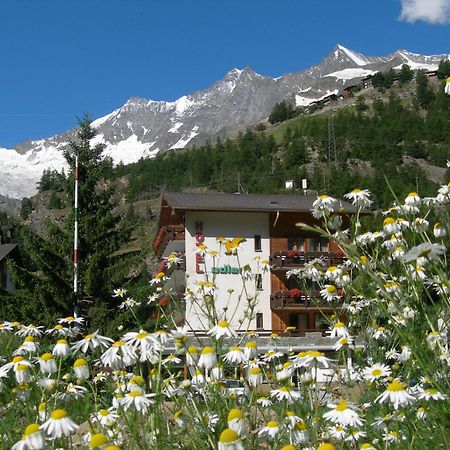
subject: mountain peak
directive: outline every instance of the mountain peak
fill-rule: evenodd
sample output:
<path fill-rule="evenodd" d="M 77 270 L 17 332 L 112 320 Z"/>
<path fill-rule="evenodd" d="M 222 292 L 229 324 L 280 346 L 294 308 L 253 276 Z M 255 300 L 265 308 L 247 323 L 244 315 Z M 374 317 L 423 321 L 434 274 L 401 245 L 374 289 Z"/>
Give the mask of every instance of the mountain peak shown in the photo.
<path fill-rule="evenodd" d="M 231 70 L 226 74 L 225 78 L 230 79 L 230 78 L 237 79 L 241 78 L 244 75 L 250 76 L 259 75 L 248 65 L 243 68 L 244 69 L 234 68 Z"/>
<path fill-rule="evenodd" d="M 359 66 L 363 66 L 368 65 L 370 61 L 362 54 L 349 49 L 341 44 L 337 44 L 333 49 L 333 54 L 336 59 L 343 57 L 358 65 Z"/>

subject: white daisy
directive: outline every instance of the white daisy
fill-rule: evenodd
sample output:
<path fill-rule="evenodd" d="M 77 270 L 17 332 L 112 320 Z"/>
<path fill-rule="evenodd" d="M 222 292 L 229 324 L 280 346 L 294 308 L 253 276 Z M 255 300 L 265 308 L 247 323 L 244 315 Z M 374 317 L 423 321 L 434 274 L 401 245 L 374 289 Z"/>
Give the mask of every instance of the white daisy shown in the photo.
<path fill-rule="evenodd" d="M 376 398 L 375 402 L 384 403 L 387 399 L 391 402 L 396 410 L 401 406 L 407 405 L 413 403 L 415 399 L 406 389 L 404 384 L 399 381 L 398 379 L 394 379 L 388 386 L 385 392 Z"/>
<path fill-rule="evenodd" d="M 358 415 L 356 411 L 350 409 L 346 401 L 342 400 L 337 404 L 328 404 L 327 407 L 331 409 L 331 410 L 323 414 L 323 418 L 342 425 L 357 426 L 362 426 L 362 422 Z"/>
<path fill-rule="evenodd" d="M 289 403 L 291 403 L 299 399 L 301 396 L 299 392 L 295 390 L 288 386 L 283 386 L 278 389 L 271 390 L 270 392 L 270 396 L 275 398 L 279 401 L 281 401 L 285 400 Z"/>
<path fill-rule="evenodd" d="M 243 444 L 241 442 L 240 438 L 238 434 L 234 429 L 228 428 L 223 431 L 220 435 L 218 445 L 218 450 L 244 450 Z"/>
<path fill-rule="evenodd" d="M 351 193 L 344 194 L 344 197 L 348 199 L 352 202 L 352 204 L 358 207 L 366 208 L 371 206 L 372 202 L 370 199 L 370 194 L 369 190 L 366 189 L 362 190 L 357 188 L 350 192 Z"/>
<path fill-rule="evenodd" d="M 263 435 L 267 435 L 268 436 L 272 439 L 274 439 L 280 430 L 279 422 L 275 421 L 269 421 L 266 425 L 265 427 L 261 428 L 258 432 L 259 436 Z"/>
<path fill-rule="evenodd" d="M 144 394 L 138 391 L 133 391 L 126 393 L 124 397 L 118 398 L 117 403 L 123 407 L 125 411 L 128 411 L 131 407 L 135 409 L 139 412 L 146 413 L 150 405 L 154 403 L 154 401 L 150 399 L 157 394 Z"/>
<path fill-rule="evenodd" d="M 225 320 L 221 320 L 213 327 L 207 332 L 208 335 L 213 337 L 217 339 L 219 339 L 223 337 L 237 337 L 237 333 L 231 328 L 229 322 Z"/>
<path fill-rule="evenodd" d="M 55 409 L 50 415 L 49 419 L 41 425 L 41 429 L 45 431 L 48 436 L 52 438 L 60 438 L 63 436 L 67 436 L 71 434 L 80 427 L 74 422 L 70 418 L 65 410 L 61 409 Z"/>
<path fill-rule="evenodd" d="M 363 378 L 368 381 L 370 382 L 374 382 L 376 380 L 384 378 L 388 376 L 392 373 L 391 369 L 387 366 L 382 364 L 377 363 L 369 367 L 366 367 L 363 371 Z"/>

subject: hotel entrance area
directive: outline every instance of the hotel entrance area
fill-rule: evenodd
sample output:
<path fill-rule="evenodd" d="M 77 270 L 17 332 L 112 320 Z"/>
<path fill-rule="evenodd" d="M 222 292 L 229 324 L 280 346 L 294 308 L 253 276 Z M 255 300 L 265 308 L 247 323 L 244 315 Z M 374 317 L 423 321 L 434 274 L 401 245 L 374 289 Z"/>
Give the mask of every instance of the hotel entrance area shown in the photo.
<path fill-rule="evenodd" d="M 308 332 L 324 332 L 329 329 L 329 323 L 334 312 L 332 309 L 328 308 L 324 309 L 316 308 L 311 308 L 307 310 L 291 308 L 287 309 L 286 308 L 282 310 L 272 310 L 272 317 L 273 331 L 275 332 L 284 330 L 288 327 L 295 330 L 291 334 L 299 335 L 303 335 Z"/>

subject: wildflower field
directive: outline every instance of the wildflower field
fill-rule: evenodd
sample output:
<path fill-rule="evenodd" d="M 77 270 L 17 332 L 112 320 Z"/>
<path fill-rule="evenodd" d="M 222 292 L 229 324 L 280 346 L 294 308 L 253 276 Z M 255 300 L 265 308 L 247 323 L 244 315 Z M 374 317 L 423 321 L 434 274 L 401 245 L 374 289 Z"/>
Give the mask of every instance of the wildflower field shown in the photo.
<path fill-rule="evenodd" d="M 62 317 L 53 328 L 21 324 L 4 319 L 0 326 L 1 351 L 0 376 L 0 448 L 27 449 L 87 448 L 106 449 L 260 449 L 284 450 L 307 449 L 322 450 L 345 449 L 450 449 L 449 369 L 450 359 L 448 335 L 450 293 L 448 239 L 450 184 L 441 186 L 435 198 L 422 198 L 415 192 L 383 213 L 376 230 L 364 230 L 361 215 L 371 206 L 370 193 L 358 188 L 346 196 L 360 211 L 352 217 L 350 229 L 342 230 L 336 199 L 321 195 L 314 204 L 313 215 L 324 221 L 319 233 L 338 242 L 346 258 L 342 266 L 326 267 L 319 258 L 288 274 L 301 279 L 306 291 L 312 282 L 319 286 L 322 298 L 337 310 L 329 324 L 329 336 L 335 339 L 334 357 L 315 350 L 298 353 L 279 351 L 280 337 L 271 336 L 269 350 L 259 351 L 256 331 L 233 329 L 224 313 L 214 308 L 214 277 L 208 274 L 195 291 L 187 292 L 184 302 L 196 302 L 203 307 L 210 323 L 206 337 L 189 334 L 189 324 L 177 326 L 173 320 L 174 311 L 163 306 L 172 293 L 163 285 L 170 273 L 157 275 L 150 283 L 152 291 L 148 301 L 160 306 L 156 330 L 142 330 L 137 316 L 134 330 L 124 330 L 114 339 L 86 329 L 84 318 Z M 240 239 L 233 239 L 201 251 L 214 253 L 217 262 L 222 251 L 233 252 L 240 267 L 239 254 Z M 132 311 L 141 300 L 128 298 L 124 289 L 115 290 L 118 306 Z M 241 270 L 243 284 L 253 282 L 256 275 Z M 252 318 L 255 302 L 243 297 L 241 301 L 248 302 L 247 317 Z M 318 381 L 319 370 L 327 373 L 326 381 Z M 176 264 L 178 255 L 168 258 L 168 266 Z M 268 262 L 260 262 L 261 270 L 268 270 Z"/>

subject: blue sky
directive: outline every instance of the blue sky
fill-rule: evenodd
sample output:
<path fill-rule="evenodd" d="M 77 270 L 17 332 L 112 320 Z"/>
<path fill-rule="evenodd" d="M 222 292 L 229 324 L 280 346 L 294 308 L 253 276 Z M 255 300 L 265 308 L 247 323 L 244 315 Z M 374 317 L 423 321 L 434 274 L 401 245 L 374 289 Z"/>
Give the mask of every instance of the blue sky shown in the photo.
<path fill-rule="evenodd" d="M 337 43 L 367 55 L 385 55 L 401 48 L 424 54 L 450 53 L 450 0 L 383 0 L 375 2 L 348 0 L 341 1 L 263 0 L 171 0 L 42 0 L 0 0 L 0 147 L 11 147 L 23 141 L 45 137 L 62 132 L 76 125 L 77 118 L 88 112 L 95 119 L 121 106 L 130 96 L 159 100 L 172 100 L 208 86 L 225 75 L 233 67 L 241 68 L 248 65 L 262 75 L 275 76 L 304 69 L 324 58 Z"/>

